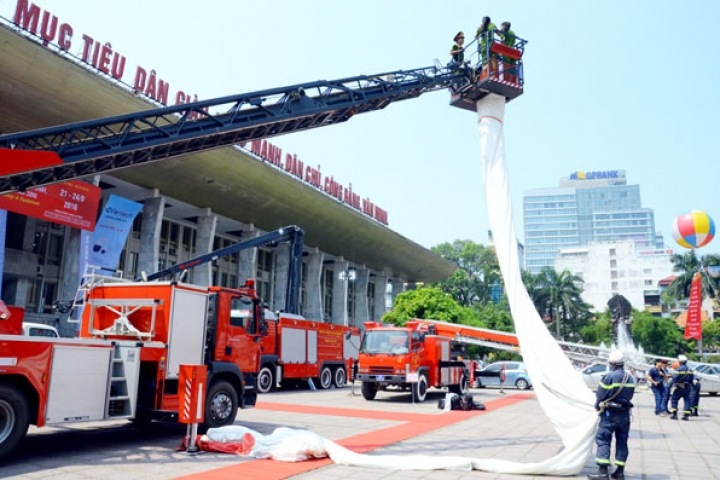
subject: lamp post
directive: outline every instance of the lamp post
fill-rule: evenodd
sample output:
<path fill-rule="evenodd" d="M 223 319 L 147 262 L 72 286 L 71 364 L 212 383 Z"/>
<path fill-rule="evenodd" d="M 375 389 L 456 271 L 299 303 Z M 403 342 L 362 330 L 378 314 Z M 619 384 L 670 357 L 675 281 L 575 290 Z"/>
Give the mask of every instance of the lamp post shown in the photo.
<path fill-rule="evenodd" d="M 343 281 L 343 290 L 344 308 L 342 309 L 343 313 L 343 326 L 349 326 L 349 316 L 348 312 L 349 304 L 350 286 L 349 284 L 355 280 L 356 276 L 356 272 L 354 268 L 347 268 L 341 271 L 340 271 L 338 275 L 339 279 Z"/>

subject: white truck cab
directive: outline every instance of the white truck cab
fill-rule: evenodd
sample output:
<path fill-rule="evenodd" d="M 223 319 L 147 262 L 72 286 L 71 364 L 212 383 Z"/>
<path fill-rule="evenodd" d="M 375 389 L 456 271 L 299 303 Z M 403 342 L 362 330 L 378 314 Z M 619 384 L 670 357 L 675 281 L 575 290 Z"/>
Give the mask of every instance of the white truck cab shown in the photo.
<path fill-rule="evenodd" d="M 22 330 L 23 336 L 32 336 L 47 337 L 58 338 L 59 336 L 58 330 L 54 327 L 45 324 L 28 322 L 23 322 Z"/>

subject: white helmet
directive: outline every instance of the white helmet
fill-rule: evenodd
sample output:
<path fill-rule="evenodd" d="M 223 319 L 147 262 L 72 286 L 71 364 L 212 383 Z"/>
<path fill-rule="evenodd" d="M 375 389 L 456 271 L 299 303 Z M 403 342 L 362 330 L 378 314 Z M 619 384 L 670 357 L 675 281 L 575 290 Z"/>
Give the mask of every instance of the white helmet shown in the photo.
<path fill-rule="evenodd" d="M 685 355 L 682 354 L 678 356 L 678 361 L 681 363 L 686 363 L 688 359 L 687 358 Z"/>
<path fill-rule="evenodd" d="M 618 350 L 613 350 L 610 354 L 608 358 L 608 362 L 611 364 L 622 364 L 624 360 L 623 357 L 624 356 L 622 351 Z"/>

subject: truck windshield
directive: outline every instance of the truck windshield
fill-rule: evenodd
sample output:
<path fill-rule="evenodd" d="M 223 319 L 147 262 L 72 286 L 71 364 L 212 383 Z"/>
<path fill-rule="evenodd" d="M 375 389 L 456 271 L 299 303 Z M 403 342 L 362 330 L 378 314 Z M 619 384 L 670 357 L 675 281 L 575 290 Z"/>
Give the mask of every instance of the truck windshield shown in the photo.
<path fill-rule="evenodd" d="M 249 333 L 254 333 L 255 329 L 255 324 L 253 314 L 253 303 L 251 298 L 241 296 L 232 299 L 230 318 L 230 324 L 244 328 Z"/>
<path fill-rule="evenodd" d="M 408 353 L 409 332 L 405 331 L 379 330 L 367 330 L 364 336 L 360 350 L 360 353 L 373 354 L 404 354 Z"/>

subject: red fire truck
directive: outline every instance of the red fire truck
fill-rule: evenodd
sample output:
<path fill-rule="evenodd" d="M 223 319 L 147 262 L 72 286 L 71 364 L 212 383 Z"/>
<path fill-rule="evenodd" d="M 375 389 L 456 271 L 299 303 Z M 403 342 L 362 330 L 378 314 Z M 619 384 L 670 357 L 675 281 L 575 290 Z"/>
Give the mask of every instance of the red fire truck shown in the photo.
<path fill-rule="evenodd" d="M 517 338 L 514 334 L 438 321 L 415 319 L 407 322 L 405 327 L 388 326 L 378 322 L 365 322 L 366 328 L 359 351 L 358 366 L 358 378 L 362 383 L 362 395 L 367 400 L 373 400 L 379 388 L 386 386 L 398 386 L 404 389 L 411 388 L 413 399 L 420 402 L 425 401 L 429 387 L 441 388 L 446 387 L 453 393 L 463 394 L 467 392 L 470 384 L 474 378 L 474 371 L 468 367 L 468 363 L 457 357 L 453 352 L 453 343 L 472 343 L 514 350 L 519 350 Z"/>
<path fill-rule="evenodd" d="M 0 459 L 10 453 L 24 437 L 30 423 L 39 427 L 74 422 L 103 421 L 124 418 L 145 422 L 155 419 L 176 419 L 178 414 L 178 379 L 180 364 L 208 365 L 208 387 L 205 406 L 205 425 L 210 428 L 230 424 L 235 420 L 237 409 L 255 406 L 257 394 L 256 379 L 260 358 L 260 336 L 266 333 L 262 309 L 251 282 L 241 289 L 196 286 L 171 282 L 124 282 L 99 284 L 88 290 L 81 322 L 80 339 L 17 336 L 12 327 L 0 327 L 0 331 L 12 334 L 0 334 Z M 18 322 L 6 317 L 1 322 Z"/>
<path fill-rule="evenodd" d="M 265 315 L 268 327 L 268 335 L 262 338 L 262 355 L 261 366 L 258 376 L 258 391 L 266 394 L 278 384 L 285 384 L 289 381 L 317 379 L 320 388 L 326 389 L 334 385 L 339 388 L 344 386 L 352 371 L 352 366 L 357 356 L 357 347 L 359 343 L 359 332 L 349 327 L 307 320 L 297 315 L 282 313 L 276 316 L 266 311 Z"/>
<path fill-rule="evenodd" d="M 469 390 L 470 372 L 463 361 L 452 357 L 452 339 L 422 330 L 419 321 L 408 321 L 406 327 L 389 327 L 377 322 L 367 322 L 359 354 L 358 365 L 358 378 L 362 383 L 362 395 L 367 400 L 373 400 L 380 386 L 398 386 L 404 388 L 412 388 L 413 400 L 424 402 L 429 387 L 447 387 L 453 393 L 464 394 Z"/>

